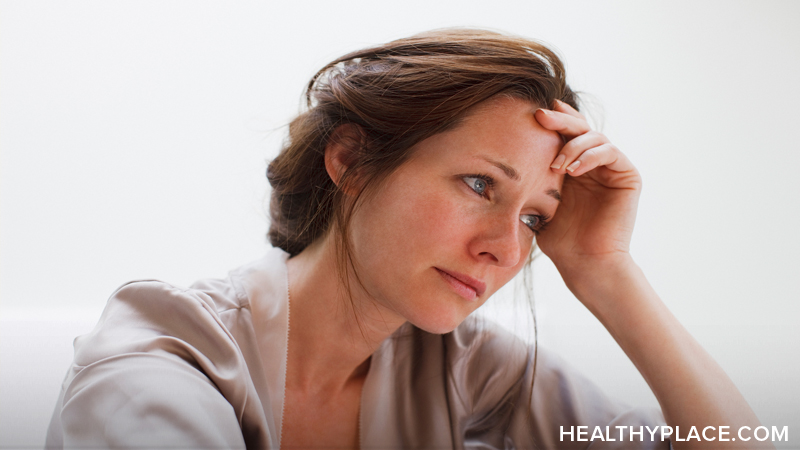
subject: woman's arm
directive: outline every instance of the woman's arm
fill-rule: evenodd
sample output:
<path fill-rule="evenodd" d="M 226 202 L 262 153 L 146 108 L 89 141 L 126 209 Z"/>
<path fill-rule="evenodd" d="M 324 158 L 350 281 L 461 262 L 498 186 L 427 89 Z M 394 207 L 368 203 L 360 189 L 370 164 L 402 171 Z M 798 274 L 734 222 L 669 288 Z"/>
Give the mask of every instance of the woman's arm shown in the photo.
<path fill-rule="evenodd" d="M 686 439 L 692 425 L 700 432 L 710 425 L 707 437 L 717 439 L 713 442 L 693 441 L 679 442 L 672 437 L 674 448 L 774 448 L 770 442 L 758 442 L 752 438 L 752 431 L 743 434 L 751 440 L 743 443 L 736 434 L 740 427 L 748 426 L 753 430 L 761 424 L 736 387 L 722 369 L 677 320 L 656 294 L 640 269 L 631 258 L 627 257 L 614 261 L 595 261 L 593 270 L 584 270 L 575 276 L 566 275 L 571 290 L 603 324 L 644 377 L 660 404 L 667 423 L 673 427 L 679 427 L 681 439 Z M 729 435 L 722 435 L 723 439 L 735 439 L 728 442 L 720 442 L 720 426 L 728 426 Z"/>
<path fill-rule="evenodd" d="M 676 449 L 707 448 L 774 448 L 770 442 L 740 441 L 736 432 L 745 425 L 753 430 L 760 425 L 757 417 L 724 371 L 683 327 L 662 302 L 630 255 L 629 247 L 642 180 L 633 165 L 604 135 L 591 131 L 584 117 L 566 104 L 559 103 L 554 111 L 537 110 L 536 118 L 546 128 L 559 132 L 566 143 L 553 165 L 553 171 L 567 174 L 562 189 L 562 204 L 549 227 L 537 239 L 539 246 L 553 261 L 571 291 L 603 324 L 641 373 L 659 401 L 667 423 L 678 428 L 684 440 L 693 425 L 700 433 L 708 426 L 716 427 L 707 431 L 708 438 L 717 437 L 715 441 L 672 441 Z M 729 426 L 729 441 L 720 441 L 720 426 Z"/>

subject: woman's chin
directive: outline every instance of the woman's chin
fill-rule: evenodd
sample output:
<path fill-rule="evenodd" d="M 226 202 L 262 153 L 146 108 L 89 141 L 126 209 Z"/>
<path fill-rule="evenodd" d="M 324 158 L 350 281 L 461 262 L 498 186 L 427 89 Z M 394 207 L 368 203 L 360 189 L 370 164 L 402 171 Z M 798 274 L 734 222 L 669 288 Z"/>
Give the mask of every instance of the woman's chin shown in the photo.
<path fill-rule="evenodd" d="M 453 293 L 438 289 L 434 291 L 418 291 L 413 294 L 407 294 L 394 299 L 393 305 L 397 305 L 393 310 L 414 326 L 429 333 L 436 334 L 447 334 L 454 330 L 472 313 L 484 302 L 480 301 L 468 301 Z"/>
<path fill-rule="evenodd" d="M 442 314 L 438 315 L 427 316 L 418 320 L 409 320 L 413 325 L 422 330 L 434 334 L 446 334 L 451 332 L 457 328 L 466 318 L 466 316 L 462 314 Z"/>

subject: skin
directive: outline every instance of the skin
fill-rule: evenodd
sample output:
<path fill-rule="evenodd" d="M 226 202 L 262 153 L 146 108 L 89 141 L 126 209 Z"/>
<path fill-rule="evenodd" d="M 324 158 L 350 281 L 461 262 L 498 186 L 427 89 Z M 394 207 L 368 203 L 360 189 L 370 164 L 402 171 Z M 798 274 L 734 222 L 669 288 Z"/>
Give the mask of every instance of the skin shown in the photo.
<path fill-rule="evenodd" d="M 428 138 L 415 146 L 412 157 L 387 178 L 386 182 L 359 207 L 351 222 L 354 256 L 362 285 L 351 281 L 352 305 L 344 300 L 336 268 L 336 234 L 331 232 L 288 261 L 291 312 L 282 446 L 288 448 L 357 448 L 360 393 L 369 367 L 369 358 L 381 342 L 407 321 L 431 333 L 448 333 L 521 270 L 529 253 L 535 233 L 522 219 L 548 215 L 552 220 L 537 238 L 540 249 L 552 259 L 571 291 L 603 323 L 643 375 L 658 398 L 668 424 L 688 430 L 690 426 L 759 426 L 758 420 L 727 376 L 675 319 L 658 298 L 628 252 L 641 184 L 641 177 L 628 159 L 601 134 L 590 130 L 583 116 L 562 102 L 551 112 L 524 101 L 499 96 L 476 107 L 457 128 Z M 335 183 L 347 168 L 348 142 L 357 142 L 356 131 L 345 126 L 326 148 L 326 169 Z M 735 448 L 743 442 L 702 442 L 673 442 L 675 448 Z M 471 276 L 466 285 L 484 284 L 477 292 L 441 273 Z M 488 175 L 495 181 L 484 190 L 476 189 L 476 175 Z"/>

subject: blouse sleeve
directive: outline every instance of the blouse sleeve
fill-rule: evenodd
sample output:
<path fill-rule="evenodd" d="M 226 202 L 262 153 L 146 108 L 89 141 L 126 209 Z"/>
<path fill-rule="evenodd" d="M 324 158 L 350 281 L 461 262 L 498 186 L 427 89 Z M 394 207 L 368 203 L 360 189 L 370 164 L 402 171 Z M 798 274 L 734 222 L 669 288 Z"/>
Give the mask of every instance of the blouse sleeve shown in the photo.
<path fill-rule="evenodd" d="M 499 327 L 488 325 L 478 328 L 469 335 L 462 332 L 460 346 L 463 350 L 452 362 L 460 399 L 458 408 L 464 410 L 464 420 L 459 424 L 466 448 L 525 449 L 529 448 L 569 450 L 586 449 L 670 449 L 669 439 L 661 440 L 660 428 L 664 423 L 660 411 L 647 408 L 629 408 L 611 401 L 593 383 L 570 368 L 556 356 L 540 349 L 535 357 L 533 348 Z"/>
<path fill-rule="evenodd" d="M 235 406 L 243 401 L 229 401 L 243 395 L 237 379 L 241 364 L 236 345 L 221 325 L 210 303 L 197 294 L 157 282 L 136 282 L 124 286 L 112 296 L 97 326 L 91 333 L 75 340 L 75 361 L 67 375 L 48 433 L 47 448 L 245 448 L 240 421 L 241 413 Z"/>
<path fill-rule="evenodd" d="M 596 385 L 568 366 L 556 356 L 542 350 L 537 357 L 535 378 L 532 396 L 529 383 L 532 367 L 527 367 L 520 388 L 519 407 L 515 409 L 508 434 L 522 442 L 530 436 L 545 448 L 573 449 L 671 449 L 668 439 L 661 440 L 660 427 L 665 424 L 660 410 L 649 408 L 632 408 L 609 400 Z M 530 408 L 523 404 L 530 396 Z"/>

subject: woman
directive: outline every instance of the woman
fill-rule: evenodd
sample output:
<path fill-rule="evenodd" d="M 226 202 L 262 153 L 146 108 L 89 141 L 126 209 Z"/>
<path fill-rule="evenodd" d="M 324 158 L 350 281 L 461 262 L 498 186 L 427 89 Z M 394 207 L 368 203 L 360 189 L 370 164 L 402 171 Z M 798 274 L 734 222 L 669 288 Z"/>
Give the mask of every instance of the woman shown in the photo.
<path fill-rule="evenodd" d="M 186 291 L 155 280 L 125 284 L 112 296 L 95 331 L 76 340 L 75 362 L 67 375 L 48 435 L 48 447 L 113 447 L 266 448 L 502 448 L 669 447 L 658 417 L 612 405 L 586 381 L 562 368 L 556 357 L 537 353 L 504 331 L 468 316 L 525 266 L 535 242 L 552 259 L 570 289 L 608 329 L 654 390 L 667 424 L 676 429 L 758 426 L 758 420 L 726 375 L 677 322 L 654 293 L 628 252 L 641 183 L 637 170 L 602 134 L 592 131 L 581 114 L 557 56 L 539 43 L 479 30 L 446 30 L 427 33 L 346 55 L 324 67 L 307 88 L 308 109 L 292 122 L 286 147 L 268 167 L 272 187 L 270 241 L 276 248 L 262 259 L 236 270 L 225 280 L 202 280 Z M 703 440 L 671 441 L 676 448 L 753 446 L 754 442 Z"/>

